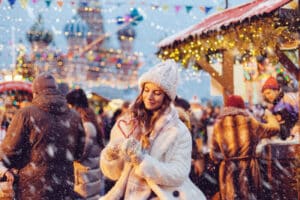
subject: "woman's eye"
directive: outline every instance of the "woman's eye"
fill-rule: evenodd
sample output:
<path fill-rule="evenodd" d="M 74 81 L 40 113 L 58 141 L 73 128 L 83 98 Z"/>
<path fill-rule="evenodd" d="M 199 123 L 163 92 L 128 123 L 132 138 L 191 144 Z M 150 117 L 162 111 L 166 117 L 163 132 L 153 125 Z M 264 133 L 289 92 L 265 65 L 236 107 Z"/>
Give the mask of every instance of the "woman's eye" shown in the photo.
<path fill-rule="evenodd" d="M 157 95 L 161 95 L 163 93 L 160 91 L 155 91 L 154 94 Z"/>

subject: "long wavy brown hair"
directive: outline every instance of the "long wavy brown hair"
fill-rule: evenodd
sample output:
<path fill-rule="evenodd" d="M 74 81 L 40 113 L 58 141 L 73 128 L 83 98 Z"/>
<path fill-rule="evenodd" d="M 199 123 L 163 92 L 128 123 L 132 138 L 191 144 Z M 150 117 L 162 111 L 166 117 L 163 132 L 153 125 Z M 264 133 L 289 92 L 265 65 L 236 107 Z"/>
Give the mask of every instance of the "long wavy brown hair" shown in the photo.
<path fill-rule="evenodd" d="M 152 131 L 156 121 L 157 121 L 160 116 L 164 113 L 166 109 L 170 106 L 171 100 L 167 94 L 165 92 L 165 98 L 164 96 L 163 102 L 160 108 L 155 112 L 147 110 L 144 104 L 142 96 L 144 89 L 144 84 L 141 92 L 136 99 L 133 104 L 130 108 L 130 110 L 133 115 L 133 116 L 139 123 L 141 125 L 145 128 L 148 133 L 149 133 Z"/>
<path fill-rule="evenodd" d="M 96 138 L 99 145 L 102 149 L 104 147 L 103 138 L 104 138 L 104 134 L 98 122 L 97 121 L 96 115 L 92 109 L 88 107 L 84 107 L 74 106 L 76 111 L 79 113 L 83 122 L 90 122 L 95 126 L 97 133 Z"/>

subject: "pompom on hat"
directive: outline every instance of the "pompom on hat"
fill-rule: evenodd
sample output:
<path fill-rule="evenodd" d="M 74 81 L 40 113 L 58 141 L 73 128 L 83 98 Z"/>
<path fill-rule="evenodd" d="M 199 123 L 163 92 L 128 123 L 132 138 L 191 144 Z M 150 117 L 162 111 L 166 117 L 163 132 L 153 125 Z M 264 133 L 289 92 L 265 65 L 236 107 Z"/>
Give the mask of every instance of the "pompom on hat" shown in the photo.
<path fill-rule="evenodd" d="M 161 62 L 157 64 L 152 68 L 148 71 L 146 72 L 140 77 L 138 82 L 140 91 L 142 91 L 143 85 L 148 82 L 154 83 L 155 84 L 159 86 L 170 98 L 173 102 L 175 100 L 178 81 L 178 66 L 174 60 L 168 59 L 168 60 Z"/>
<path fill-rule="evenodd" d="M 34 80 L 32 86 L 33 93 L 40 93 L 46 90 L 51 89 L 58 89 L 58 86 L 56 82 L 54 77 L 49 73 L 47 72 L 46 72 L 39 74 Z"/>
<path fill-rule="evenodd" d="M 228 107 L 233 107 L 238 108 L 245 109 L 245 105 L 244 101 L 241 96 L 235 95 L 230 95 L 227 99 L 225 103 L 225 106 Z"/>
<path fill-rule="evenodd" d="M 270 76 L 272 77 L 270 77 L 267 79 L 262 87 L 261 92 L 262 92 L 267 89 L 278 90 L 280 89 L 280 87 L 277 81 L 274 77 Z"/>

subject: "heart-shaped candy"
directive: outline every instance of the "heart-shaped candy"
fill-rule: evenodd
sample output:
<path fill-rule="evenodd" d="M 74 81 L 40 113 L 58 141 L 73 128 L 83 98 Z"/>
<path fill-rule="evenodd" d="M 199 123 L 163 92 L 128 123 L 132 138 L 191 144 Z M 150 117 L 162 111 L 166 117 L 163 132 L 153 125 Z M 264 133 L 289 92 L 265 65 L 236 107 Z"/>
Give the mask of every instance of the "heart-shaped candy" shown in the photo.
<path fill-rule="evenodd" d="M 121 132 L 125 138 L 129 138 L 133 133 L 134 131 L 137 127 L 138 123 L 136 119 L 132 119 L 128 121 L 122 119 L 120 120 L 119 120 L 117 125 Z"/>

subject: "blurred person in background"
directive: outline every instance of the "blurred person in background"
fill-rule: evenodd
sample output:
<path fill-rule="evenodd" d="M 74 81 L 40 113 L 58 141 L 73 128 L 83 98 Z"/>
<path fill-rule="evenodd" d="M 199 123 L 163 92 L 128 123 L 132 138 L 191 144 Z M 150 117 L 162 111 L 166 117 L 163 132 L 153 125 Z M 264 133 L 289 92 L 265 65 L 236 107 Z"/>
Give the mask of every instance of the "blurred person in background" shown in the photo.
<path fill-rule="evenodd" d="M 2 123 L 4 118 L 4 113 L 5 111 L 1 109 L 0 110 L 0 125 L 1 123 L 0 132 L 0 145 L 2 141 L 5 136 L 6 132 L 6 128 L 2 127 Z"/>
<path fill-rule="evenodd" d="M 243 99 L 237 95 L 231 95 L 226 100 L 224 109 L 221 112 L 216 123 L 215 123 L 212 137 L 212 141 L 210 149 L 210 156 L 213 161 L 220 164 L 219 169 L 219 181 L 220 195 L 221 199 L 231 200 L 238 199 L 257 199 L 261 191 L 261 177 L 259 168 L 259 164 L 257 159 L 255 150 L 258 143 L 262 138 L 270 137 L 278 133 L 280 127 L 274 115 L 268 110 L 265 111 L 265 119 L 267 123 L 261 123 L 251 116 L 246 109 Z"/>
<path fill-rule="evenodd" d="M 189 176 L 193 183 L 199 188 L 202 186 L 201 183 L 201 178 L 200 178 L 205 168 L 204 157 L 202 150 L 202 141 L 201 139 L 194 136 L 191 131 L 192 131 L 192 127 L 190 117 L 190 104 L 184 99 L 176 96 L 174 104 L 177 110 L 180 120 L 186 125 L 190 132 L 192 137 L 192 161 L 191 170 Z"/>
<path fill-rule="evenodd" d="M 86 134 L 84 150 L 82 158 L 78 161 L 74 163 L 75 183 L 74 189 L 77 194 L 79 194 L 82 199 L 98 199 L 101 193 L 104 194 L 104 184 L 102 176 L 99 165 L 100 153 L 104 146 L 103 139 L 104 141 L 104 135 L 97 121 L 96 115 L 92 109 L 89 106 L 87 97 L 83 89 L 75 89 L 66 94 L 66 98 L 69 105 L 79 113 L 82 120 L 84 129 Z"/>
<path fill-rule="evenodd" d="M 32 85 L 33 95 L 32 104 L 17 111 L 12 120 L 8 128 L 7 133 L 0 147 L 0 177 L 5 177 L 9 180 L 14 179 L 13 170 L 15 173 L 15 183 L 17 186 L 15 190 L 15 198 L 25 200 L 34 200 L 73 199 L 77 196 L 74 192 L 74 180 L 73 161 L 80 158 L 83 152 L 85 132 L 79 115 L 68 107 L 65 97 L 60 92 L 53 76 L 49 73 L 42 73 L 35 78 Z"/>
<path fill-rule="evenodd" d="M 106 112 L 105 111 L 103 107 L 100 107 L 100 108 L 97 115 L 97 121 L 100 127 L 101 128 L 104 135 L 104 145 L 106 145 L 109 139 L 110 129 L 111 129 L 110 126 L 110 118 Z"/>
<path fill-rule="evenodd" d="M 291 135 L 291 138 L 296 137 L 300 141 L 299 133 L 300 134 L 299 126 L 297 123 L 298 119 L 299 107 L 299 100 L 298 93 L 288 92 L 283 92 L 279 85 L 277 81 L 274 77 L 269 77 L 265 82 L 262 87 L 261 91 L 265 101 L 268 103 L 268 108 L 275 114 L 281 115 L 281 119 L 284 115 L 285 121 L 279 119 L 281 123 L 282 130 L 280 136 L 283 139 L 288 139 Z"/>

